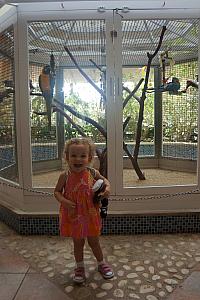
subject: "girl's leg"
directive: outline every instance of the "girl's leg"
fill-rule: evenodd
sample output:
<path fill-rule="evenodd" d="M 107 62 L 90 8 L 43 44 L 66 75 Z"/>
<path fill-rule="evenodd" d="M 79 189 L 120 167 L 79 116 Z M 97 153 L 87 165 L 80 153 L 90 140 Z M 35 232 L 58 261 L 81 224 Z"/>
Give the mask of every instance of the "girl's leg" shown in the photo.
<path fill-rule="evenodd" d="M 84 239 L 73 239 L 74 247 L 74 255 L 77 267 L 75 268 L 74 273 L 75 273 L 73 278 L 74 282 L 79 283 L 83 283 L 85 280 L 85 272 L 83 258 L 83 252 L 85 241 Z"/>
<path fill-rule="evenodd" d="M 103 255 L 99 240 L 99 239 L 98 235 L 97 237 L 88 237 L 87 240 L 88 238 L 88 243 L 92 250 L 92 251 L 98 262 L 102 262 L 103 260 Z"/>
<path fill-rule="evenodd" d="M 76 263 L 80 263 L 83 262 L 83 250 L 85 242 L 85 239 L 73 239 L 74 249 L 74 255 Z"/>
<path fill-rule="evenodd" d="M 95 257 L 96 257 L 98 265 L 98 270 L 102 275 L 105 279 L 109 279 L 113 277 L 114 275 L 112 268 L 106 263 L 105 263 L 103 259 L 103 255 L 99 240 L 99 237 L 88 237 L 88 243 L 92 250 Z"/>

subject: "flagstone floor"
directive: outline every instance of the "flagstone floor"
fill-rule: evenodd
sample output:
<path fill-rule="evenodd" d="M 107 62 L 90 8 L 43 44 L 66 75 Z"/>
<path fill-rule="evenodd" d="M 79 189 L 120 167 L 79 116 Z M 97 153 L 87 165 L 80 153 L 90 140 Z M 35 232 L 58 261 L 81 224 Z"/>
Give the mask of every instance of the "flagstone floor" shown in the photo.
<path fill-rule="evenodd" d="M 0 245 L 3 251 L 8 251 L 18 256 L 26 262 L 37 275 L 38 281 L 43 277 L 61 291 L 66 297 L 66 299 L 88 299 L 92 300 L 97 299 L 107 300 L 124 299 L 156 300 L 163 299 L 188 299 L 192 300 L 193 298 L 185 298 L 173 297 L 174 290 L 182 285 L 198 266 L 200 261 L 200 234 L 194 234 L 152 235 L 117 235 L 101 236 L 101 242 L 104 254 L 107 260 L 112 266 L 115 272 L 115 277 L 110 280 L 104 280 L 97 271 L 95 260 L 89 247 L 86 245 L 84 253 L 85 257 L 85 265 L 87 273 L 87 279 L 84 285 L 74 285 L 72 278 L 74 266 L 73 249 L 71 239 L 63 239 L 58 236 L 21 236 L 9 228 L 4 224 L 0 222 Z M 16 291 L 16 297 L 8 298 L 1 298 L 1 292 L 0 300 L 7 300 L 14 299 L 21 300 L 25 298 L 19 296 Z M 6 263 L 1 255 L 0 262 L 0 278 L 2 274 L 1 266 Z M 3 291 L 7 283 L 4 275 L 4 285 L 0 283 L 0 289 Z M 51 300 L 64 299 L 60 296 L 58 299 L 56 296 Z M 198 297 L 194 299 L 200 299 L 200 287 Z M 45 298 L 36 298 L 40 300 Z"/>

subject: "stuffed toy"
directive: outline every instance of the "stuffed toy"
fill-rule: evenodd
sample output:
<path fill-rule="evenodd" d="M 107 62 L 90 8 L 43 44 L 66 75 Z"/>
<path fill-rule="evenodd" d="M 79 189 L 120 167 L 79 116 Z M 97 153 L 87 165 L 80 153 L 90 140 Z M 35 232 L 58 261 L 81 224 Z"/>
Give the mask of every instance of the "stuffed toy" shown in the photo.
<path fill-rule="evenodd" d="M 107 216 L 108 203 L 108 199 L 101 195 L 99 195 L 100 193 L 104 191 L 105 187 L 104 181 L 102 179 L 98 179 L 93 186 L 92 189 L 94 193 L 93 200 L 94 204 L 101 203 L 100 212 L 101 219 L 102 218 L 106 218 Z"/>

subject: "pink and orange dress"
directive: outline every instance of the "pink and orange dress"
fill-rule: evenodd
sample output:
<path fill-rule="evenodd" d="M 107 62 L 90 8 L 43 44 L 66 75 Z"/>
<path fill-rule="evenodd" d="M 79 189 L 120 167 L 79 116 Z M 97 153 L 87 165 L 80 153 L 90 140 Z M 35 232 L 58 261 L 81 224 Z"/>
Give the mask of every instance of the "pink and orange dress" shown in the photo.
<path fill-rule="evenodd" d="M 66 178 L 66 182 L 63 195 L 67 199 L 72 201 L 76 203 L 75 209 L 71 209 L 65 208 L 61 203 L 59 216 L 60 228 L 60 236 L 66 236 L 71 237 L 79 239 L 81 238 L 85 238 L 89 236 L 100 236 L 102 224 L 99 212 L 99 205 L 93 204 L 93 194 L 92 187 L 95 181 L 94 176 L 89 168 L 80 172 L 80 173 L 68 171 Z"/>

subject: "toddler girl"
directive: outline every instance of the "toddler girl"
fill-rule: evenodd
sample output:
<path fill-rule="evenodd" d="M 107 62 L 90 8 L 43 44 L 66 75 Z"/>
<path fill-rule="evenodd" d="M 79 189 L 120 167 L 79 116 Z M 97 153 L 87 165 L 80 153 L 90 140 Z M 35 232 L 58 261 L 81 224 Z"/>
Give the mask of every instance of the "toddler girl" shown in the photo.
<path fill-rule="evenodd" d="M 85 280 L 85 273 L 83 255 L 83 251 L 86 237 L 98 264 L 98 270 L 106 280 L 114 276 L 113 270 L 111 268 L 104 260 L 102 251 L 99 240 L 99 236 L 101 231 L 101 219 L 99 211 L 99 204 L 94 204 L 92 187 L 96 180 L 103 179 L 106 187 L 102 194 L 102 196 L 108 197 L 110 193 L 110 186 L 109 181 L 100 174 L 99 171 L 88 167 L 94 157 L 95 149 L 94 144 L 88 138 L 73 138 L 66 143 L 64 152 L 69 168 L 68 172 L 61 173 L 54 191 L 54 196 L 60 203 L 60 232 L 61 236 L 67 236 L 72 237 L 74 246 L 74 255 L 76 263 L 73 280 L 77 283 L 83 283 Z"/>

